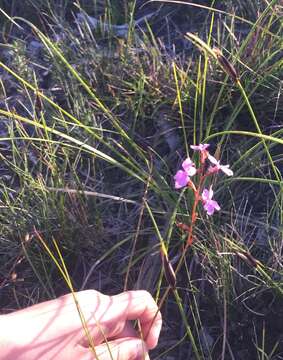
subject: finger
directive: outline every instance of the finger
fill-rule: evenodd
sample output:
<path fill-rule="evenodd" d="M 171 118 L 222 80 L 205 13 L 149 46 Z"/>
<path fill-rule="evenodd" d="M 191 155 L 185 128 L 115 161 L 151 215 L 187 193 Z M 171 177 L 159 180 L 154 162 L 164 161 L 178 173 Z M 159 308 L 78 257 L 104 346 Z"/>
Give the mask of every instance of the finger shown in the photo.
<path fill-rule="evenodd" d="M 140 321 L 142 338 L 146 342 L 148 349 L 153 349 L 157 344 L 162 324 L 162 319 L 156 303 L 152 297 L 148 292 L 142 290 L 138 291 L 129 291 L 110 297 L 93 290 L 87 290 L 76 294 L 77 299 L 86 320 L 89 331 L 94 341 L 95 345 L 99 344 L 109 338 L 116 338 L 124 330 L 126 320 L 134 320 L 138 319 Z M 78 342 L 85 344 L 85 332 L 82 328 L 81 320 L 78 315 L 74 300 L 71 296 L 66 296 L 58 299 L 64 304 L 64 311 L 60 314 L 58 327 L 53 323 L 53 328 L 60 329 L 61 334 L 74 332 L 78 331 Z"/>
<path fill-rule="evenodd" d="M 125 324 L 125 326 L 121 332 L 114 336 L 110 338 L 109 336 L 109 340 L 114 340 L 122 338 L 133 337 L 139 338 L 138 332 L 136 331 L 130 321 L 127 321 Z"/>
<path fill-rule="evenodd" d="M 102 325 L 99 326 L 99 328 L 89 328 L 90 333 L 92 337 L 93 341 L 96 346 L 106 341 L 106 340 L 110 341 L 125 338 L 131 337 L 132 338 L 140 338 L 140 336 L 136 330 L 134 328 L 130 321 L 126 321 L 126 323 L 123 322 L 124 326 L 122 329 L 120 326 L 121 330 L 120 332 L 119 330 L 119 326 L 115 325 L 114 326 L 114 327 L 110 325 L 107 327 L 104 326 L 104 328 L 102 331 Z M 85 333 L 83 333 L 81 337 L 77 342 L 78 343 L 84 347 L 89 347 L 89 340 Z M 101 331 L 98 330 L 100 329 Z"/>
<path fill-rule="evenodd" d="M 142 336 L 150 350 L 157 344 L 162 322 L 160 313 L 155 302 L 149 293 L 145 291 L 130 291 L 111 297 L 102 294 L 93 290 L 88 290 L 75 294 L 83 314 L 92 337 L 97 345 L 107 338 L 113 338 L 123 331 L 126 321 L 138 319 L 140 320 Z M 42 341 L 55 339 L 60 334 L 63 338 L 73 336 L 74 341 L 80 342 L 81 339 L 85 339 L 85 332 L 82 328 L 81 320 L 73 296 L 69 294 L 58 299 L 34 306 L 28 311 L 20 313 L 23 318 L 27 317 L 27 322 L 32 317 L 32 324 L 34 328 L 34 333 L 39 333 L 40 339 Z"/>
<path fill-rule="evenodd" d="M 149 360 L 146 346 L 144 342 L 138 338 L 134 338 L 128 337 L 110 341 L 106 344 L 102 344 L 95 347 L 96 358 L 100 360 Z M 91 360 L 95 359 L 95 357 L 91 350 L 86 348 L 81 347 L 80 349 L 77 349 L 76 359 L 85 360 Z"/>
<path fill-rule="evenodd" d="M 162 319 L 156 303 L 152 297 L 148 292 L 144 291 L 129 291 L 112 297 L 113 301 L 113 305 L 111 307 L 111 311 L 119 310 L 118 315 L 118 320 L 122 321 L 124 316 L 124 320 L 136 320 L 136 319 L 140 321 L 142 337 L 145 342 L 146 342 L 148 349 L 153 349 L 157 344 L 162 324 Z M 112 314 L 113 319 L 114 314 Z"/>
<path fill-rule="evenodd" d="M 123 331 L 126 321 L 131 320 L 139 320 L 141 328 L 141 338 L 145 341 L 148 348 L 152 349 L 157 345 L 162 323 L 162 319 L 156 303 L 150 294 L 145 291 L 129 291 L 110 297 L 104 297 L 104 301 L 100 303 L 96 311 L 93 311 L 91 317 L 87 321 L 89 330 L 94 341 L 95 345 L 97 345 L 103 342 L 107 339 L 119 338 L 119 334 Z M 87 348 L 88 341 L 83 330 L 81 336 L 78 342 Z"/>
<path fill-rule="evenodd" d="M 75 297 L 71 294 L 64 295 L 56 299 L 44 302 L 16 312 L 11 315 L 18 319 L 22 319 L 23 322 L 29 322 L 32 318 L 32 325 L 38 326 L 46 331 L 52 327 L 52 331 L 56 327 L 56 337 L 59 333 L 62 335 L 67 334 L 81 328 L 81 318 L 78 312 L 77 304 L 78 303 L 87 322 L 93 315 L 100 310 L 105 311 L 110 302 L 110 297 L 102 294 L 94 290 L 87 290 L 74 294 Z"/>

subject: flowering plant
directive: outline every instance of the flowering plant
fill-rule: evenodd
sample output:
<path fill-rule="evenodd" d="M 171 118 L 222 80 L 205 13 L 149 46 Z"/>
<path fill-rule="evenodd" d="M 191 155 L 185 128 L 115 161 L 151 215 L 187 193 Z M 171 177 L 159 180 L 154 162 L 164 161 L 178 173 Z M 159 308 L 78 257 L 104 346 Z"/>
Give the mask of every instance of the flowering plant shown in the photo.
<path fill-rule="evenodd" d="M 186 187 L 192 189 L 194 193 L 194 200 L 191 213 L 191 221 L 189 225 L 181 223 L 177 223 L 178 227 L 187 232 L 187 239 L 186 244 L 183 250 L 181 258 L 175 271 L 174 270 L 169 260 L 167 250 L 163 243 L 161 245 L 161 253 L 164 271 L 165 276 L 171 288 L 175 289 L 176 283 L 176 274 L 180 268 L 187 249 L 193 243 L 193 235 L 194 225 L 197 219 L 197 207 L 199 202 L 201 201 L 204 209 L 209 216 L 213 215 L 215 211 L 219 211 L 220 207 L 217 201 L 212 198 L 214 193 L 211 184 L 208 189 L 205 186 L 206 178 L 221 171 L 228 176 L 232 176 L 233 172 L 229 167 L 229 165 L 223 165 L 214 157 L 209 153 L 208 149 L 210 145 L 208 144 L 200 144 L 198 145 L 191 145 L 190 148 L 200 153 L 200 165 L 197 169 L 194 162 L 188 157 L 183 161 L 181 166 L 182 168 L 177 171 L 174 177 L 175 185 L 176 190 Z M 191 178 L 196 175 L 199 175 L 196 184 Z"/>
<path fill-rule="evenodd" d="M 212 185 L 208 188 L 204 187 L 206 178 L 221 171 L 228 176 L 232 176 L 233 172 L 229 167 L 229 165 L 223 165 L 214 157 L 209 153 L 208 149 L 210 145 L 208 144 L 201 144 L 197 145 L 191 145 L 190 148 L 200 153 L 200 167 L 197 169 L 193 161 L 188 157 L 182 162 L 182 169 L 178 170 L 174 177 L 176 189 L 187 187 L 192 189 L 194 193 L 194 201 L 192 209 L 192 218 L 190 226 L 178 223 L 177 225 L 188 232 L 187 247 L 193 242 L 193 227 L 197 217 L 197 213 L 196 212 L 198 203 L 201 201 L 204 209 L 209 216 L 213 215 L 215 211 L 219 211 L 220 207 L 216 200 L 213 200 L 213 193 Z M 190 178 L 199 173 L 199 180 L 197 186 Z M 209 162 L 209 166 L 205 166 L 207 161 Z"/>

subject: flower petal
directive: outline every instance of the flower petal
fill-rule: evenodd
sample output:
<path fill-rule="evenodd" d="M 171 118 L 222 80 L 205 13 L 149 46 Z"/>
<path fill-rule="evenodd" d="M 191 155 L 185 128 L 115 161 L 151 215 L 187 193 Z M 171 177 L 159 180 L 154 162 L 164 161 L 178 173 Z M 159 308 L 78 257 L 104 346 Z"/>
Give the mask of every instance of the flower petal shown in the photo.
<path fill-rule="evenodd" d="M 230 168 L 229 170 L 229 165 L 221 165 L 221 170 L 228 176 L 232 176 L 233 174 L 233 172 Z"/>
<path fill-rule="evenodd" d="M 212 206 L 213 206 L 215 210 L 219 211 L 221 209 L 218 203 L 216 202 L 218 201 L 212 200 L 210 202 Z"/>
<path fill-rule="evenodd" d="M 189 157 L 183 161 L 182 166 L 182 167 L 186 173 L 190 176 L 192 176 L 196 174 L 196 170 L 195 165 L 191 160 Z"/>
<path fill-rule="evenodd" d="M 187 173 L 186 172 L 182 170 L 178 170 L 175 176 L 174 175 L 175 184 L 175 188 L 178 189 L 179 189 L 186 186 L 189 181 L 189 177 Z"/>
<path fill-rule="evenodd" d="M 209 153 L 208 158 L 210 162 L 218 167 L 220 166 L 219 160 L 218 162 L 217 159 L 211 155 Z"/>
<path fill-rule="evenodd" d="M 214 207 L 208 202 L 204 204 L 204 209 L 206 210 L 207 214 L 211 216 L 212 214 L 213 216 L 214 211 Z"/>
<path fill-rule="evenodd" d="M 212 200 L 210 200 L 206 202 L 205 201 L 204 208 L 209 216 L 213 215 L 213 214 L 215 210 L 219 211 L 220 210 L 220 206 L 219 205 L 216 201 Z"/>
<path fill-rule="evenodd" d="M 220 209 L 220 207 L 218 203 L 214 200 L 212 200 L 213 194 L 212 186 L 211 185 L 209 189 L 204 188 L 202 195 L 203 204 L 204 208 L 208 215 L 213 215 L 213 214 L 215 210 L 219 211 Z"/>
<path fill-rule="evenodd" d="M 212 186 L 210 186 L 209 191 L 209 200 L 211 200 L 213 196 L 214 193 L 212 189 Z"/>
<path fill-rule="evenodd" d="M 209 190 L 205 188 L 202 193 L 202 199 L 205 203 L 206 202 L 210 200 L 209 194 Z"/>
<path fill-rule="evenodd" d="M 233 172 L 230 168 L 229 170 L 229 165 L 221 165 L 219 161 L 215 160 L 217 159 L 212 156 L 213 155 L 208 155 L 208 158 L 211 163 L 215 165 L 214 167 L 210 167 L 208 170 L 208 173 L 214 173 L 219 171 L 220 170 L 224 172 L 227 176 L 232 176 L 233 174 Z"/>
<path fill-rule="evenodd" d="M 197 151 L 203 151 L 207 149 L 210 145 L 211 144 L 201 144 L 197 145 L 191 145 L 190 148 Z"/>

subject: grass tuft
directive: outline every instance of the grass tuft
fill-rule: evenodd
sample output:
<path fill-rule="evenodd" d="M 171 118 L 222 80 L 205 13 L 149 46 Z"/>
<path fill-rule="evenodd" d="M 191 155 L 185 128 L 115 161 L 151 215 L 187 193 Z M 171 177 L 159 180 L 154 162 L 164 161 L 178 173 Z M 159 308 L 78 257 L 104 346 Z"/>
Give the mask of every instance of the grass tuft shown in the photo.
<path fill-rule="evenodd" d="M 279 1 L 217 1 L 196 2 L 170 1 L 79 1 L 74 4 L 68 0 L 26 1 L 3 1 L 0 8 L 3 26 L 1 31 L 0 94 L 0 250 L 0 270 L 1 310 L 6 312 L 48 299 L 70 291 L 92 288 L 111 294 L 128 289 L 144 288 L 151 292 L 161 308 L 164 324 L 158 348 L 152 352 L 152 358 L 241 359 L 279 359 L 283 351 L 281 338 L 282 298 L 283 165 L 282 160 L 282 7 Z M 211 153 L 233 169 L 234 177 L 217 177 L 215 196 L 222 210 L 212 217 L 207 217 L 199 207 L 195 209 L 192 191 L 175 191 L 173 177 L 185 157 L 190 155 L 198 165 L 199 159 L 192 155 L 189 144 L 211 143 Z M 188 236 L 177 223 L 189 225 L 194 232 L 187 247 Z"/>

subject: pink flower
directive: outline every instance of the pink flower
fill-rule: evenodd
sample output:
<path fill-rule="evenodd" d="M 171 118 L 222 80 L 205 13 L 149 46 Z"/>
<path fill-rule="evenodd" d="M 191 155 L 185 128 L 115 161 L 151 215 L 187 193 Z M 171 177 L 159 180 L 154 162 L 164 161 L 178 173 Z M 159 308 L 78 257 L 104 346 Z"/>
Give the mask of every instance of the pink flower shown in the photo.
<path fill-rule="evenodd" d="M 180 170 L 179 169 L 174 177 L 175 183 L 175 188 L 178 189 L 184 187 L 188 184 L 190 178 L 186 171 Z"/>
<path fill-rule="evenodd" d="M 229 170 L 229 165 L 222 165 L 221 166 L 220 161 L 216 160 L 213 156 L 209 154 L 208 157 L 209 161 L 215 166 L 209 168 L 208 171 L 210 173 L 216 173 L 220 170 L 224 172 L 227 176 L 232 176 L 233 174 L 233 172 L 230 168 Z"/>
<path fill-rule="evenodd" d="M 200 161 L 203 165 L 209 154 L 208 150 L 205 150 L 211 145 L 209 144 L 200 144 L 198 145 L 191 145 L 190 148 L 196 151 L 200 151 Z"/>
<path fill-rule="evenodd" d="M 191 145 L 190 148 L 196 151 L 201 151 L 201 152 L 206 150 L 210 145 L 211 144 L 200 144 L 198 145 Z"/>
<path fill-rule="evenodd" d="M 192 176 L 196 174 L 196 170 L 195 165 L 191 160 L 189 157 L 183 161 L 182 166 L 182 167 L 186 173 L 190 176 Z"/>
<path fill-rule="evenodd" d="M 185 186 L 189 183 L 190 177 L 196 174 L 196 170 L 195 165 L 191 160 L 189 157 L 183 161 L 182 166 L 183 170 L 178 170 L 175 176 L 174 175 L 175 185 L 176 190 Z"/>
<path fill-rule="evenodd" d="M 209 189 L 209 190 L 205 188 L 202 193 L 202 199 L 204 207 L 208 215 L 213 215 L 213 214 L 215 210 L 219 211 L 220 209 L 220 207 L 218 203 L 214 200 L 212 200 L 213 195 L 213 191 L 211 186 Z"/>

